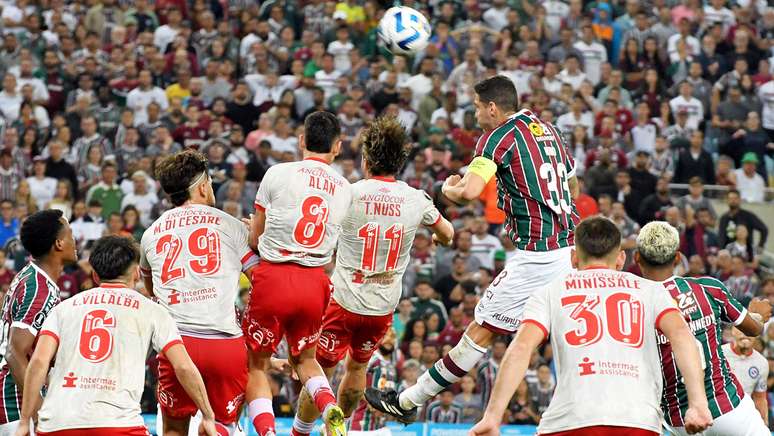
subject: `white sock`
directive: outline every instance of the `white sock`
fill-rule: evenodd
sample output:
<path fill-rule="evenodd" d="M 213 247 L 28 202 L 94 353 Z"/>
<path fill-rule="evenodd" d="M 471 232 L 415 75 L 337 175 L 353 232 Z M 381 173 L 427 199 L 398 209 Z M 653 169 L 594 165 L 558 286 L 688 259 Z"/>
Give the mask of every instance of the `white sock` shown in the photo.
<path fill-rule="evenodd" d="M 318 390 L 324 388 L 332 392 L 329 382 L 326 377 L 322 376 L 313 376 L 305 383 L 305 387 L 312 398 L 313 398 Z"/>
<path fill-rule="evenodd" d="M 263 398 L 257 398 L 249 403 L 248 408 L 248 412 L 251 423 L 255 418 L 255 417 L 263 413 L 268 413 L 273 415 L 273 407 L 271 399 Z"/>
<path fill-rule="evenodd" d="M 299 433 L 306 434 L 310 434 L 313 432 L 315 424 L 314 422 L 308 422 L 302 421 L 297 414 L 294 418 L 292 427 Z"/>
<path fill-rule="evenodd" d="M 459 380 L 470 371 L 483 356 L 487 350 L 477 344 L 465 334 L 459 343 L 445 356 L 434 364 L 430 369 L 420 376 L 415 385 L 402 392 L 399 396 L 399 403 L 400 407 L 407 410 L 420 406 L 446 388 Z"/>

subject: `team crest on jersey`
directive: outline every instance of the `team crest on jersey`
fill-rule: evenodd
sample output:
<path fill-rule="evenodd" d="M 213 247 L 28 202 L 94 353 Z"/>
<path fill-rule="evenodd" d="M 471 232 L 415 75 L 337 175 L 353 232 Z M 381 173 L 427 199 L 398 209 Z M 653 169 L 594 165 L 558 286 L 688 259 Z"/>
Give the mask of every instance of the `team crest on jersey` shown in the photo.
<path fill-rule="evenodd" d="M 748 369 L 748 373 L 750 377 L 754 379 L 758 377 L 760 374 L 760 372 L 758 368 L 753 366 Z"/>
<path fill-rule="evenodd" d="M 555 139 L 552 133 L 540 123 L 536 122 L 532 122 L 528 124 L 529 130 L 537 141 L 551 141 Z"/>

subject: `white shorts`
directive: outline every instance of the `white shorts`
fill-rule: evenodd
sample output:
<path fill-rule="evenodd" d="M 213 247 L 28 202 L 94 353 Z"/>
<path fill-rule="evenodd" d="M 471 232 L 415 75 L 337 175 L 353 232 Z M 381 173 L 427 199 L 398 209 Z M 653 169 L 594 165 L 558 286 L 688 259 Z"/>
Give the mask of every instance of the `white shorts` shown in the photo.
<path fill-rule="evenodd" d="M 480 325 L 494 332 L 504 334 L 514 333 L 520 325 L 525 304 L 531 295 L 539 288 L 545 286 L 558 277 L 566 275 L 573 271 L 571 260 L 572 247 L 566 247 L 555 250 L 540 252 L 518 250 L 507 263 L 503 271 L 494 279 L 477 305 L 475 311 L 475 321 Z"/>
<path fill-rule="evenodd" d="M 14 436 L 18 427 L 20 421 L 15 421 L 8 423 L 4 424 L 0 424 L 0 436 Z M 30 430 L 30 436 L 34 436 L 34 426 L 31 421 Z"/>
<path fill-rule="evenodd" d="M 701 436 L 771 436 L 771 433 L 766 426 L 759 412 L 756 408 L 750 396 L 745 396 L 737 407 L 731 411 L 715 419 L 712 426 L 704 432 L 695 434 Z M 673 435 L 684 436 L 689 436 L 683 427 L 670 428 L 668 425 L 667 427 Z"/>

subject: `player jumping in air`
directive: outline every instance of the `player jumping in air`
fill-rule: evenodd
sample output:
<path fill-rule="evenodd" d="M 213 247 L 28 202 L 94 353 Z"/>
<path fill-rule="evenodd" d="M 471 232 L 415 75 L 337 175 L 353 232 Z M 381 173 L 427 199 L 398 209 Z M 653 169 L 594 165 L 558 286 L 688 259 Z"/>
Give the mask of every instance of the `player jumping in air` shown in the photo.
<path fill-rule="evenodd" d="M 56 281 L 60 276 L 65 265 L 77 261 L 76 245 L 70 226 L 59 210 L 44 210 L 31 215 L 23 223 L 20 232 L 20 236 L 23 247 L 33 258 L 15 277 L 10 286 L 5 298 L 2 314 L 2 342 L 0 348 L 3 358 L 0 373 L 0 385 L 2 389 L 0 412 L 0 436 L 12 436 L 19 425 L 25 375 L 37 336 L 43 323 L 50 312 L 60 301 L 59 290 Z"/>
<path fill-rule="evenodd" d="M 55 307 L 43 323 L 35 351 L 30 360 L 25 380 L 25 391 L 20 424 L 16 436 L 27 436 L 30 432 L 29 423 L 33 416 L 38 416 L 37 435 L 46 436 L 145 436 L 149 434 L 140 415 L 140 399 L 144 388 L 146 355 L 150 346 L 163 353 L 172 366 L 185 392 L 203 413 L 201 432 L 209 436 L 216 436 L 214 417 L 201 376 L 186 351 L 173 319 L 165 309 L 133 290 L 138 279 L 139 251 L 134 242 L 124 237 L 108 236 L 97 240 L 89 259 L 97 277 L 98 287 L 78 294 Z M 47 380 L 48 388 L 41 405 L 40 392 Z M 49 375 L 49 368 L 55 360 L 54 366 Z"/>
<path fill-rule="evenodd" d="M 713 278 L 685 278 L 673 276 L 674 267 L 680 260 L 679 246 L 680 240 L 678 231 L 667 222 L 650 222 L 642 228 L 637 238 L 637 250 L 635 258 L 645 278 L 664 283 L 662 292 L 672 297 L 686 320 L 701 351 L 701 359 L 704 369 L 704 383 L 710 411 L 714 420 L 713 426 L 705 432 L 704 436 L 769 436 L 770 433 L 750 397 L 745 395 L 737 377 L 731 372 L 722 348 L 721 322 L 731 323 L 748 336 L 760 336 L 763 327 L 753 314 L 758 313 L 765 322 L 771 316 L 771 306 L 766 300 L 754 299 L 747 310 L 736 300 L 722 282 Z M 661 355 L 664 387 L 661 405 L 665 420 L 673 434 L 682 436 L 689 433 L 686 414 L 689 407 L 682 369 L 675 366 L 673 357 L 674 343 L 660 334 L 658 344 Z"/>
<path fill-rule="evenodd" d="M 685 416 L 686 427 L 691 433 L 704 430 L 712 421 L 704 390 L 699 354 L 689 329 L 674 302 L 660 285 L 619 270 L 625 263 L 625 252 L 621 250 L 621 233 L 613 222 L 602 216 L 583 220 L 577 228 L 572 263 L 579 271 L 560 276 L 535 292 L 527 304 L 522 325 L 502 361 L 493 392 L 483 418 L 470 432 L 471 436 L 498 435 L 504 410 L 524 377 L 533 352 L 542 342 L 550 338 L 557 370 L 557 386 L 549 406 L 542 416 L 538 429 L 540 436 L 661 436 L 661 414 L 659 406 L 661 383 L 657 331 L 670 340 L 674 347 L 675 357 L 686 381 L 688 406 Z"/>
<path fill-rule="evenodd" d="M 366 398 L 371 406 L 405 423 L 415 421 L 417 407 L 454 383 L 470 371 L 483 356 L 497 334 L 512 334 L 519 326 L 524 305 L 531 294 L 556 277 L 571 272 L 570 254 L 578 217 L 572 200 L 577 194 L 574 164 L 560 133 L 553 125 L 543 122 L 528 110 L 518 110 L 518 97 L 513 82 L 502 76 L 495 76 L 474 85 L 477 123 L 487 131 L 478 141 L 474 158 L 463 178 L 453 174 L 446 180 L 441 190 L 453 202 L 463 203 L 477 199 L 493 175 L 497 177 L 498 207 L 506 212 L 506 229 L 518 248 L 517 252 L 487 290 L 475 309 L 475 321 L 470 324 L 460 342 L 442 359 L 421 376 L 416 384 L 399 395 L 393 390 L 381 392 L 374 389 L 366 389 Z"/>
<path fill-rule="evenodd" d="M 248 245 L 248 231 L 244 223 L 214 207 L 215 199 L 206 158 L 200 153 L 188 150 L 168 157 L 158 167 L 157 176 L 175 208 L 165 212 L 143 234 L 140 265 L 148 292 L 154 294 L 176 322 L 186 349 L 202 375 L 220 432 L 233 432 L 243 402 L 247 376 L 247 355 L 244 337 L 237 321 L 234 305 L 239 289 L 240 272 L 249 273 L 259 260 Z M 190 420 L 199 408 L 183 389 L 167 356 L 162 351 L 159 355 L 159 378 L 157 395 L 163 417 L 164 435 L 187 436 Z"/>
<path fill-rule="evenodd" d="M 316 357 L 328 377 L 332 375 L 339 361 L 345 360 L 346 370 L 338 390 L 338 402 L 345 416 L 350 416 L 360 401 L 366 385 L 366 370 L 372 355 L 391 324 L 394 311 L 402 294 L 402 278 L 410 260 L 410 252 L 416 231 L 422 226 L 429 226 L 434 233 L 434 239 L 444 244 L 450 243 L 454 233 L 452 225 L 442 217 L 427 194 L 394 178 L 406 162 L 408 138 L 402 125 L 393 116 L 375 119 L 360 135 L 366 179 L 352 185 L 352 203 L 342 224 L 333 276 L 333 296 L 325 314 Z M 292 433 L 298 436 L 309 435 L 319 414 L 308 392 L 302 391 Z"/>
<path fill-rule="evenodd" d="M 323 315 L 330 299 L 331 283 L 323 268 L 330 262 L 340 233 L 342 223 L 351 203 L 350 183 L 329 166 L 341 149 L 339 120 L 335 115 L 320 111 L 307 116 L 299 143 L 304 159 L 298 162 L 283 163 L 272 166 L 266 173 L 256 196 L 256 211 L 251 220 L 250 244 L 259 249 L 262 261 L 252 274 L 252 290 L 242 326 L 249 346 L 249 380 L 246 392 L 249 416 L 258 434 L 264 436 L 275 433 L 271 391 L 266 372 L 270 364 L 270 358 L 284 336 L 289 346 L 290 362 L 323 418 L 329 435 L 340 436 L 346 433 L 344 415 L 315 356 Z"/>

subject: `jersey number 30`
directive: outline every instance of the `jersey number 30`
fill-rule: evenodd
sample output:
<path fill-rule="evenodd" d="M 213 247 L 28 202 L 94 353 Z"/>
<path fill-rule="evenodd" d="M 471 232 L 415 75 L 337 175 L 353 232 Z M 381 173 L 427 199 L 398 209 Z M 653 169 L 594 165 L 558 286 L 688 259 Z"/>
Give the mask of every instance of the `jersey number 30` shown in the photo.
<path fill-rule="evenodd" d="M 638 348 L 642 345 L 644 332 L 643 309 L 641 302 L 627 293 L 619 292 L 606 297 L 604 304 L 604 327 L 602 317 L 600 313 L 600 295 L 569 295 L 561 298 L 562 307 L 572 309 L 568 316 L 579 323 L 576 328 L 565 333 L 564 337 L 568 345 L 575 347 L 584 347 L 596 343 L 602 338 L 605 329 L 613 340 L 629 347 Z"/>

